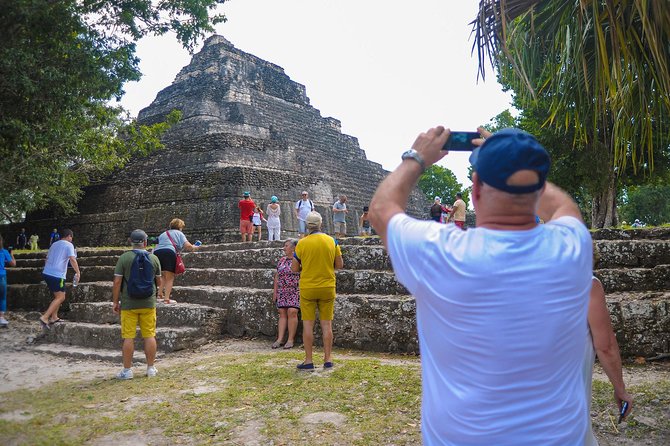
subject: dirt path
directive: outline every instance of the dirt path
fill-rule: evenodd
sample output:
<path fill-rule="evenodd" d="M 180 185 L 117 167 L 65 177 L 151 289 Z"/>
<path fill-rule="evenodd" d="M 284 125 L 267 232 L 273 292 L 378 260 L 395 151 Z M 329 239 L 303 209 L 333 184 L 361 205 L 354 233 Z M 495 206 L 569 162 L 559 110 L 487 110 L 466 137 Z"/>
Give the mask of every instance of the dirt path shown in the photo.
<path fill-rule="evenodd" d="M 0 405 L 3 400 L 3 393 L 19 389 L 34 389 L 64 379 L 78 379 L 85 380 L 110 378 L 119 370 L 120 364 L 87 359 L 71 359 L 33 351 L 29 340 L 40 333 L 35 314 L 13 315 L 9 328 L 0 330 L 0 354 L 3 359 L 0 363 Z M 624 377 L 628 387 L 647 388 L 653 390 L 657 384 L 662 383 L 663 393 L 657 397 L 647 395 L 636 397 L 635 422 L 643 427 L 642 434 L 629 438 L 620 431 L 628 428 L 625 424 L 615 425 L 611 418 L 611 402 L 605 402 L 605 410 L 601 408 L 592 411 L 592 420 L 600 445 L 632 446 L 670 444 L 670 433 L 667 428 L 670 415 L 668 388 L 670 384 L 670 361 L 639 365 L 627 365 L 624 370 Z M 208 344 L 194 351 L 174 353 L 157 361 L 160 368 L 187 363 L 195 359 L 200 360 L 226 353 L 259 351 L 267 353 L 271 341 L 256 340 L 226 339 Z M 353 359 L 373 356 L 384 363 L 403 364 L 409 367 L 420 367 L 420 363 L 413 356 L 403 360 L 402 356 L 341 351 L 337 355 L 343 359 Z M 607 377 L 597 365 L 593 380 L 607 382 Z"/>

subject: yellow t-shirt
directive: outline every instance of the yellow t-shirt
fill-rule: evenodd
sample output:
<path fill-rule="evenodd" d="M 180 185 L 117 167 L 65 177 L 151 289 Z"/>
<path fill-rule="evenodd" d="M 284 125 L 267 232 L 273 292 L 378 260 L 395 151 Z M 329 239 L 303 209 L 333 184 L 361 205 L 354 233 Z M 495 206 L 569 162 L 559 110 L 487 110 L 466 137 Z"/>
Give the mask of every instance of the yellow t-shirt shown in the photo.
<path fill-rule="evenodd" d="M 299 261 L 302 266 L 299 285 L 300 289 L 335 287 L 336 283 L 335 276 L 334 262 L 336 257 L 341 255 L 341 251 L 340 247 L 332 237 L 323 233 L 313 233 L 298 241 L 295 251 L 295 258 Z"/>

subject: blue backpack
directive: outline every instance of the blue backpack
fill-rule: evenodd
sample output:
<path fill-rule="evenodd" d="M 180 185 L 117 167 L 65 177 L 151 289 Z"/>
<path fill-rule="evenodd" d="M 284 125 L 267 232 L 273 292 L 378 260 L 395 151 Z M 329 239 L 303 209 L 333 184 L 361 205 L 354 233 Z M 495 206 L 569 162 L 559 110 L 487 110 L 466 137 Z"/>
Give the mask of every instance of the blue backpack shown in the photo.
<path fill-rule="evenodd" d="M 127 290 L 129 298 L 138 299 L 144 299 L 150 297 L 154 294 L 154 286 L 155 274 L 153 265 L 147 251 L 141 250 L 133 250 L 135 257 L 131 266 L 130 276 L 127 282 Z"/>

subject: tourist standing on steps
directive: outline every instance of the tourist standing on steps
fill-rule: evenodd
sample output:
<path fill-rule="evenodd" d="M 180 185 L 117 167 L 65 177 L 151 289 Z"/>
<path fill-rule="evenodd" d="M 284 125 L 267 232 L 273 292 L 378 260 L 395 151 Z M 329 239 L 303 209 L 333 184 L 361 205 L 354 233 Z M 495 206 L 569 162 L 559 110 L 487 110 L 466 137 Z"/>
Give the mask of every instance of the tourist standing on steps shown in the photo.
<path fill-rule="evenodd" d="M 57 228 L 54 228 L 51 234 L 50 233 L 49 246 L 50 246 L 57 241 L 60 240 L 61 236 L 58 232 Z"/>
<path fill-rule="evenodd" d="M 364 236 L 372 236 L 372 227 L 370 223 L 369 212 L 369 207 L 364 205 L 363 209 L 363 213 L 359 219 L 359 235 Z"/>
<path fill-rule="evenodd" d="M 258 233 L 257 241 L 261 241 L 262 235 L 262 223 L 264 220 L 267 224 L 267 221 L 264 216 L 263 212 L 260 207 L 261 206 L 256 206 L 252 215 L 251 219 L 254 230 Z"/>
<path fill-rule="evenodd" d="M 33 251 L 37 251 L 39 248 L 38 244 L 39 238 L 38 234 L 34 233 L 34 234 L 30 236 L 30 250 Z"/>
<path fill-rule="evenodd" d="M 452 213 L 452 218 L 456 226 L 462 229 L 465 229 L 466 209 L 466 205 L 462 198 L 462 193 L 456 193 L 456 200 L 454 203 Z"/>
<path fill-rule="evenodd" d="M 278 196 L 272 196 L 270 204 L 268 204 L 266 213 L 267 215 L 268 241 L 279 241 L 281 234 L 281 223 L 280 219 L 281 211 L 280 205 L 278 202 Z"/>
<path fill-rule="evenodd" d="M 348 212 L 347 205 L 346 206 L 347 199 L 346 195 L 340 195 L 338 200 L 333 205 L 333 215 L 334 231 L 336 238 L 341 238 L 346 237 L 346 216 Z"/>
<path fill-rule="evenodd" d="M 273 350 L 283 345 L 285 349 L 293 348 L 298 324 L 298 311 L 300 307 L 300 296 L 299 287 L 300 273 L 293 272 L 291 267 L 297 241 L 289 238 L 284 244 L 283 250 L 285 255 L 279 259 L 277 266 L 277 270 L 274 276 L 273 300 L 276 304 L 279 313 L 278 330 L 277 340 L 272 345 Z M 288 327 L 288 337 L 287 342 L 283 344 L 283 338 Z"/>
<path fill-rule="evenodd" d="M 307 233 L 306 220 L 307 215 L 314 210 L 314 205 L 311 199 L 309 199 L 309 195 L 307 191 L 302 191 L 301 195 L 301 199 L 296 202 L 294 210 L 297 219 L 299 224 L 299 228 L 298 230 L 300 238 L 304 237 Z"/>
<path fill-rule="evenodd" d="M 441 197 L 437 196 L 434 198 L 434 202 L 430 209 L 430 216 L 433 221 L 437 222 L 441 222 L 441 217 L 443 209 L 443 207 L 441 203 Z"/>
<path fill-rule="evenodd" d="M 169 225 L 169 229 L 159 235 L 157 244 L 152 253 L 158 257 L 160 262 L 162 273 L 162 280 L 158 290 L 157 297 L 167 304 L 176 303 L 176 301 L 171 300 L 171 296 L 175 275 L 177 256 L 177 252 L 188 251 L 197 251 L 200 247 L 190 243 L 182 231 L 185 227 L 184 221 L 178 218 L 174 218 Z"/>
<path fill-rule="evenodd" d="M 321 231 L 322 223 L 322 216 L 317 212 L 310 212 L 306 218 L 308 234 L 298 242 L 292 264 L 292 271 L 301 272 L 300 283 L 300 306 L 303 324 L 303 340 L 305 352 L 305 360 L 296 367 L 300 370 L 313 370 L 314 366 L 312 357 L 314 336 L 313 332 L 316 315 L 316 309 L 318 308 L 324 347 L 324 369 L 332 368 L 333 364 L 331 356 L 333 341 L 332 322 L 334 314 L 334 305 L 336 294 L 336 282 L 335 269 L 343 268 L 343 261 L 340 247 L 336 240 Z"/>
<path fill-rule="evenodd" d="M 451 132 L 440 126 L 419 135 L 410 150 L 403 154 L 401 165 L 380 184 L 370 204 L 373 225 L 385 244 L 397 278 L 416 299 L 417 326 L 422 364 L 422 433 L 424 445 L 453 444 L 484 445 L 582 445 L 587 431 L 587 412 L 582 374 L 584 351 L 588 333 L 587 314 L 592 274 L 592 240 L 575 202 L 564 192 L 546 180 L 550 166 L 549 154 L 531 134 L 512 128 L 492 134 L 482 128 L 478 129 L 484 139 L 474 141 L 482 146 L 474 150 L 470 159 L 474 169 L 472 192 L 478 227 L 464 232 L 455 226 L 417 220 L 405 214 L 408 198 L 423 171 L 448 154 L 442 149 Z M 547 224 L 535 224 L 535 210 Z"/>
<path fill-rule="evenodd" d="M 139 327 L 144 343 L 144 349 L 147 367 L 146 377 L 154 377 L 157 373 L 154 363 L 157 349 L 156 337 L 156 293 L 161 285 L 161 265 L 157 256 L 146 251 L 147 241 L 147 235 L 142 229 L 135 229 L 130 235 L 132 250 L 124 253 L 120 256 L 116 264 L 112 290 L 113 313 L 120 315 L 121 327 L 121 334 L 123 341 L 122 352 L 123 370 L 115 376 L 119 379 L 133 379 L 132 364 L 137 325 Z M 144 269 L 152 268 L 146 275 L 137 271 L 140 266 Z M 132 271 L 135 263 L 136 273 Z M 141 257 L 136 260 L 137 255 Z"/>
<path fill-rule="evenodd" d="M 251 242 L 253 238 L 254 227 L 252 221 L 252 216 L 256 207 L 256 205 L 250 196 L 250 192 L 246 191 L 243 194 L 243 199 L 238 202 L 238 207 L 240 210 L 240 224 L 241 242 Z"/>
<path fill-rule="evenodd" d="M 58 315 L 59 308 L 64 301 L 66 296 L 65 287 L 65 282 L 68 264 L 69 263 L 75 271 L 73 282 L 78 283 L 81 279 L 81 273 L 76 258 L 76 252 L 72 242 L 73 238 L 73 232 L 69 229 L 62 230 L 62 237 L 51 245 L 47 254 L 46 263 L 42 275 L 45 282 L 54 296 L 46 312 L 40 316 L 39 321 L 43 329 L 49 329 L 51 325 L 61 321 Z"/>
<path fill-rule="evenodd" d="M 6 266 L 16 267 L 16 261 L 12 252 L 13 251 L 4 248 L 4 242 L 2 237 L 0 234 L 0 328 L 4 328 L 8 327 L 8 322 L 5 317 L 5 314 L 7 310 L 7 289 Z"/>
<path fill-rule="evenodd" d="M 17 237 L 16 244 L 16 249 L 20 249 L 22 250 L 26 248 L 27 242 L 27 236 L 25 228 L 22 228 L 21 231 Z"/>

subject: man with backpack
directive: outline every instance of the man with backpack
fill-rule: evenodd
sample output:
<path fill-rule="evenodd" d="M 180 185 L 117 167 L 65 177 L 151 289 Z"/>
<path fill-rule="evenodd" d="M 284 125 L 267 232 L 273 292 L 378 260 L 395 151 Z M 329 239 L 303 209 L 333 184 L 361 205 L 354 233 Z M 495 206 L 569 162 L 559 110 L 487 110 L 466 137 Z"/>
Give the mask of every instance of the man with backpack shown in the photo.
<path fill-rule="evenodd" d="M 144 342 L 144 348 L 147 366 L 146 377 L 154 377 L 158 373 L 154 365 L 157 347 L 155 338 L 156 328 L 156 291 L 161 283 L 161 269 L 159 259 L 146 251 L 147 235 L 142 229 L 135 229 L 130 236 L 130 241 L 133 249 L 124 253 L 119 257 L 115 269 L 112 293 L 114 314 L 120 314 L 121 324 L 121 333 L 123 340 L 122 354 L 123 358 L 123 370 L 115 376 L 119 379 L 133 379 L 132 363 L 137 326 L 139 325 Z"/>
<path fill-rule="evenodd" d="M 314 205 L 311 199 L 309 199 L 308 191 L 302 191 L 301 195 L 301 199 L 296 202 L 294 210 L 295 211 L 295 215 L 298 220 L 299 226 L 299 237 L 301 238 L 307 234 L 306 218 L 309 213 L 315 210 Z"/>

